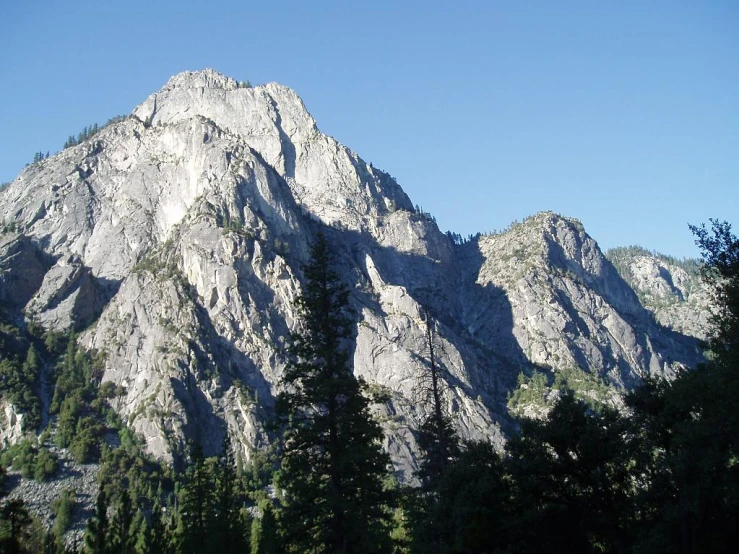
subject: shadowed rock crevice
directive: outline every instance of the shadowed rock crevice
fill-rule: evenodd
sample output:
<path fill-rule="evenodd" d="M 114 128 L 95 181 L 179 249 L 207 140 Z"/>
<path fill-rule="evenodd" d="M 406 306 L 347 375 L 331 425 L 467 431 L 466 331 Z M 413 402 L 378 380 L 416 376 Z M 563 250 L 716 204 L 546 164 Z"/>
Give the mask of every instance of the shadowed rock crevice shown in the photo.
<path fill-rule="evenodd" d="M 126 394 L 113 400 L 117 412 L 146 439 L 149 452 L 168 461 L 184 459 L 189 441 L 201 441 L 207 454 L 219 450 L 224 432 L 230 434 L 243 460 L 269 439 L 264 430 L 285 365 L 289 335 L 301 325 L 296 307 L 312 237 L 323 230 L 335 251 L 338 273 L 351 290 L 357 325 L 351 347 L 355 373 L 391 396 L 388 404 L 375 407 L 386 431 L 386 444 L 400 473 L 411 475 L 418 457 L 413 430 L 424 411 L 414 397 L 417 377 L 427 367 L 426 310 L 435 322 L 439 361 L 446 375 L 444 402 L 462 438 L 492 439 L 499 446 L 515 423 L 508 412 L 508 396 L 517 391 L 519 374 L 578 372 L 607 380 L 612 390 L 630 386 L 646 374 L 669 375 L 678 364 L 696 364 L 695 342 L 656 323 L 635 294 L 576 220 L 549 213 L 538 214 L 505 230 L 456 245 L 438 229 L 431 216 L 416 209 L 396 181 L 320 131 L 296 94 L 276 83 L 247 89 L 215 71 L 179 74 L 141 104 L 130 117 L 101 129 L 92 140 L 67 149 L 40 164 L 30 164 L 0 197 L 0 221 L 19 225 L 28 238 L 0 237 L 0 300 L 17 313 L 24 308 L 46 327 L 78 329 L 95 320 L 80 336 L 81 343 L 106 353 L 104 380 L 120 385 Z M 643 290 L 673 295 L 666 279 L 645 262 Z M 688 291 L 688 283 L 671 270 L 671 286 Z"/>
<path fill-rule="evenodd" d="M 54 258 L 39 248 L 32 239 L 19 233 L 0 233 L 0 305 L 12 314 L 23 308 L 27 304 L 42 285 L 45 274 L 54 263 Z"/>

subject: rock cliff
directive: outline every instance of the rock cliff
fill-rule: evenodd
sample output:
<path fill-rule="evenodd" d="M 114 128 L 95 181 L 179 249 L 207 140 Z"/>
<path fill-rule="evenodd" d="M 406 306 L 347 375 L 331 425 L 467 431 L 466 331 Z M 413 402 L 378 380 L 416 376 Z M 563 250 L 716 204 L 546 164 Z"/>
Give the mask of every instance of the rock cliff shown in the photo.
<path fill-rule="evenodd" d="M 127 423 L 145 438 L 150 453 L 177 463 L 191 438 L 202 442 L 207 453 L 219 449 L 224 432 L 236 439 L 244 458 L 270 440 L 263 424 L 269 419 L 285 359 L 285 342 L 297 324 L 293 301 L 299 294 L 311 236 L 324 231 L 335 249 L 342 277 L 351 288 L 357 323 L 353 355 L 355 373 L 390 395 L 390 402 L 375 407 L 386 431 L 386 445 L 400 474 L 409 476 L 416 463 L 417 448 L 412 430 L 423 413 L 417 382 L 427 362 L 426 324 L 434 325 L 438 356 L 446 377 L 444 400 L 461 436 L 502 442 L 512 424 L 506 403 L 520 373 L 577 371 L 612 390 L 630 387 L 644 374 L 670 375 L 679 364 L 693 365 L 700 359 L 695 339 L 678 333 L 647 309 L 576 220 L 542 212 L 502 233 L 455 245 L 424 213 L 418 213 L 396 181 L 320 131 L 294 91 L 275 83 L 251 88 L 211 70 L 179 74 L 125 117 L 80 144 L 29 166 L 0 195 L 0 218 L 5 230 L 0 239 L 0 297 L 7 309 L 50 328 L 77 328 L 83 344 L 107 353 L 104 380 L 120 385 L 124 393 L 112 402 Z"/>
<path fill-rule="evenodd" d="M 607 256 L 613 263 L 621 275 L 634 290 L 643 306 L 653 313 L 658 322 L 681 333 L 704 340 L 709 335 L 712 299 L 711 289 L 701 280 L 699 263 L 695 260 L 680 260 L 633 246 L 612 249 L 607 252 Z"/>

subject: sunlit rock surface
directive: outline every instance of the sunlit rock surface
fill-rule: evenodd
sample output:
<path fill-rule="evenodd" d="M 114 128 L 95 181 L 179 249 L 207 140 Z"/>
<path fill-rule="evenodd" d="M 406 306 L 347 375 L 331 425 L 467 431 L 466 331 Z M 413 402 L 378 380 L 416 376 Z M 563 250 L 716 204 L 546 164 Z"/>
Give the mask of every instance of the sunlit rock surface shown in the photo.
<path fill-rule="evenodd" d="M 425 412 L 419 382 L 427 362 L 426 313 L 430 314 L 436 337 L 435 351 L 445 372 L 444 402 L 461 436 L 501 443 L 513 424 L 506 403 L 519 375 L 540 367 L 551 373 L 575 367 L 618 390 L 646 375 L 670 375 L 679 364 L 694 365 L 699 358 L 695 339 L 677 333 L 648 311 L 577 221 L 549 213 L 541 213 L 503 232 L 455 245 L 426 214 L 419 213 L 397 183 L 332 138 L 321 133 L 296 92 L 278 84 L 249 88 L 211 70 L 177 75 L 121 121 L 105 127 L 89 140 L 26 168 L 0 195 L 0 221 L 7 229 L 0 238 L 0 296 L 15 310 L 47 327 L 82 329 L 81 343 L 107 353 L 104 380 L 121 385 L 125 393 L 112 401 L 124 420 L 144 438 L 152 455 L 177 463 L 190 439 L 202 442 L 207 452 L 217 452 L 227 432 L 245 459 L 271 439 L 266 429 L 286 359 L 286 342 L 299 323 L 293 300 L 299 296 L 312 235 L 323 231 L 334 248 L 341 277 L 352 290 L 351 306 L 358 320 L 353 348 L 355 373 L 391 399 L 374 407 L 386 433 L 386 446 L 402 478 L 410 478 L 418 456 L 413 430 Z"/>

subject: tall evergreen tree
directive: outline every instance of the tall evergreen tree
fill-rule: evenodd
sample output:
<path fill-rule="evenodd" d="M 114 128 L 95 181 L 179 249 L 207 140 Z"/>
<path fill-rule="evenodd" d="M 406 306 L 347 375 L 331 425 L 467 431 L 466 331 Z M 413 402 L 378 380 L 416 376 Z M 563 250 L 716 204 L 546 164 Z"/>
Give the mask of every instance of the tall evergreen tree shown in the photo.
<path fill-rule="evenodd" d="M 197 443 L 193 449 L 192 464 L 188 470 L 187 479 L 180 508 L 180 528 L 182 552 L 188 554 L 200 554 L 213 551 L 210 534 L 213 528 L 214 510 L 214 491 L 212 475 L 203 455 L 201 446 Z"/>
<path fill-rule="evenodd" d="M 109 527 L 107 513 L 108 505 L 108 501 L 103 487 L 101 486 L 96 499 L 96 509 L 95 514 L 88 522 L 84 540 L 87 554 L 106 554 L 109 537 Z"/>
<path fill-rule="evenodd" d="M 154 502 L 152 509 L 150 528 L 150 533 L 149 554 L 167 554 L 170 550 L 170 532 L 162 516 L 162 507 L 158 497 Z"/>
<path fill-rule="evenodd" d="M 545 419 L 522 419 L 520 435 L 512 437 L 506 446 L 508 455 L 506 465 L 513 482 L 514 499 L 509 503 L 514 517 L 507 529 L 516 540 L 516 550 L 522 552 L 541 552 L 549 549 L 559 552 L 627 552 L 635 507 L 632 502 L 635 477 L 631 472 L 635 446 L 630 438 L 628 421 L 616 410 L 603 407 L 599 413 L 589 408 L 587 404 L 575 398 L 571 391 L 561 396 Z"/>
<path fill-rule="evenodd" d="M 109 544 L 112 552 L 119 554 L 135 554 L 135 533 L 132 532 L 133 528 L 132 524 L 134 515 L 132 502 L 128 489 L 124 488 L 121 492 L 110 526 L 110 535 Z"/>
<path fill-rule="evenodd" d="M 381 449 L 382 430 L 369 412 L 369 401 L 362 393 L 365 384 L 354 377 L 347 348 L 353 323 L 347 314 L 349 291 L 332 268 L 332 256 L 326 237 L 319 234 L 311 251 L 311 262 L 304 268 L 306 280 L 305 292 L 297 301 L 303 323 L 301 331 L 293 334 L 290 349 L 292 358 L 281 380 L 285 391 L 279 397 L 279 411 L 287 422 L 279 486 L 284 492 L 281 525 L 291 551 L 349 553 L 387 551 L 388 504 L 390 499 L 383 486 L 390 459 Z"/>
<path fill-rule="evenodd" d="M 215 519 L 213 525 L 213 540 L 214 550 L 218 552 L 229 552 L 244 551 L 246 547 L 246 531 L 242 526 L 237 497 L 236 467 L 230 437 L 226 434 L 223 444 L 223 453 L 216 467 L 215 498 Z"/>
<path fill-rule="evenodd" d="M 0 548 L 3 553 L 14 554 L 23 552 L 22 545 L 25 533 L 32 520 L 23 500 L 19 499 L 13 499 L 5 503 L 0 510 Z"/>
<path fill-rule="evenodd" d="M 707 552 L 731 551 L 739 536 L 739 409 L 739 241 L 728 223 L 712 220 L 710 230 L 703 226 L 691 228 L 702 251 L 703 276 L 715 292 L 713 332 L 709 342 L 708 360 L 693 371 L 682 372 L 672 381 L 648 380 L 645 385 L 628 396 L 626 401 L 634 411 L 634 426 L 643 443 L 643 452 L 635 473 L 648 477 L 640 488 L 640 529 L 638 543 L 644 551 Z"/>
<path fill-rule="evenodd" d="M 421 454 L 421 460 L 417 474 L 422 484 L 417 501 L 408 515 L 412 523 L 414 548 L 418 551 L 433 552 L 445 552 L 449 544 L 448 506 L 450 499 L 445 496 L 446 490 L 442 490 L 445 473 L 460 456 L 459 443 L 454 430 L 451 419 L 442 404 L 443 368 L 436 356 L 436 331 L 435 322 L 428 309 L 423 308 L 426 325 L 426 347 L 428 358 L 422 373 L 418 378 L 420 398 L 428 413 L 419 428 L 417 438 Z"/>
<path fill-rule="evenodd" d="M 151 531 L 148 525 L 145 517 L 142 511 L 138 509 L 132 521 L 129 534 L 130 534 L 129 545 L 130 543 L 130 551 L 136 554 L 149 554 L 151 542 L 152 542 Z"/>
<path fill-rule="evenodd" d="M 423 454 L 419 475 L 426 491 L 432 491 L 446 468 L 460 453 L 458 440 L 454 431 L 451 419 L 442 404 L 442 376 L 443 368 L 438 361 L 435 353 L 436 343 L 435 322 L 431 316 L 428 309 L 423 309 L 426 321 L 426 338 L 428 354 L 428 364 L 420 380 L 421 394 L 429 409 L 429 414 L 423 422 L 419 431 L 418 442 Z"/>
<path fill-rule="evenodd" d="M 250 536 L 250 550 L 251 554 L 277 554 L 281 552 L 278 535 L 273 506 L 269 500 L 264 499 L 259 504 L 260 517 L 256 517 L 251 521 Z"/>

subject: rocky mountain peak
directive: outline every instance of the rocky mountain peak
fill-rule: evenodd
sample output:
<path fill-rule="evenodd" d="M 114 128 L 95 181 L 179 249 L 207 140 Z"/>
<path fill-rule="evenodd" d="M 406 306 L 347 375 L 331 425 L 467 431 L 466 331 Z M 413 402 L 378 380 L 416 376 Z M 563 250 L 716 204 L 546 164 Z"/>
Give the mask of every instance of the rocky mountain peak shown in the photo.
<path fill-rule="evenodd" d="M 239 87 L 239 82 L 232 78 L 210 68 L 194 71 L 184 71 L 171 77 L 161 91 L 179 88 L 185 89 L 196 88 L 220 89 L 227 90 L 233 90 Z"/>
<path fill-rule="evenodd" d="M 612 248 L 606 254 L 623 278 L 634 290 L 641 304 L 652 313 L 661 324 L 691 336 L 704 339 L 708 336 L 710 329 L 712 293 L 700 277 L 700 267 L 697 260 L 686 259 L 682 260 L 647 250 L 638 246 Z"/>
<path fill-rule="evenodd" d="M 13 317 L 31 319 L 48 328 L 85 329 L 80 343 L 106 353 L 104 378 L 123 392 L 111 402 L 130 427 L 145 437 L 150 453 L 176 462 L 189 440 L 201 440 L 207 454 L 220 448 L 222 435 L 229 432 L 246 458 L 270 438 L 264 429 L 285 363 L 285 344 L 299 319 L 293 300 L 302 293 L 302 271 L 312 234 L 324 231 L 337 255 L 339 273 L 352 290 L 352 306 L 357 316 L 356 340 L 352 347 L 355 372 L 390 395 L 391 401 L 375 407 L 386 429 L 386 444 L 400 472 L 410 477 L 416 458 L 414 427 L 425 407 L 418 400 L 417 381 L 428 365 L 427 325 L 435 326 L 437 361 L 445 373 L 444 403 L 462 437 L 487 438 L 499 444 L 512 424 L 506 403 L 519 374 L 539 370 L 576 376 L 591 387 L 627 388 L 645 374 L 669 374 L 677 364 L 693 365 L 699 357 L 694 340 L 657 324 L 579 221 L 547 212 L 465 244 L 454 244 L 425 212 L 418 212 L 396 181 L 329 136 L 323 135 L 295 92 L 276 83 L 251 88 L 211 70 L 180 73 L 138 106 L 130 117 L 104 128 L 92 138 L 27 167 L 0 197 L 0 218 L 5 230 L 0 242 L 0 300 Z"/>
<path fill-rule="evenodd" d="M 210 70 L 181 74 L 172 78 L 165 87 L 148 98 L 134 110 L 133 115 L 150 126 L 169 125 L 200 116 L 235 136 L 260 155 L 286 182 L 301 205 L 324 223 L 335 224 L 376 234 L 382 215 L 399 208 L 413 209 L 410 201 L 397 184 L 386 174 L 377 170 L 332 138 L 321 133 L 298 95 L 289 88 L 275 83 L 254 87 L 243 85 Z"/>

